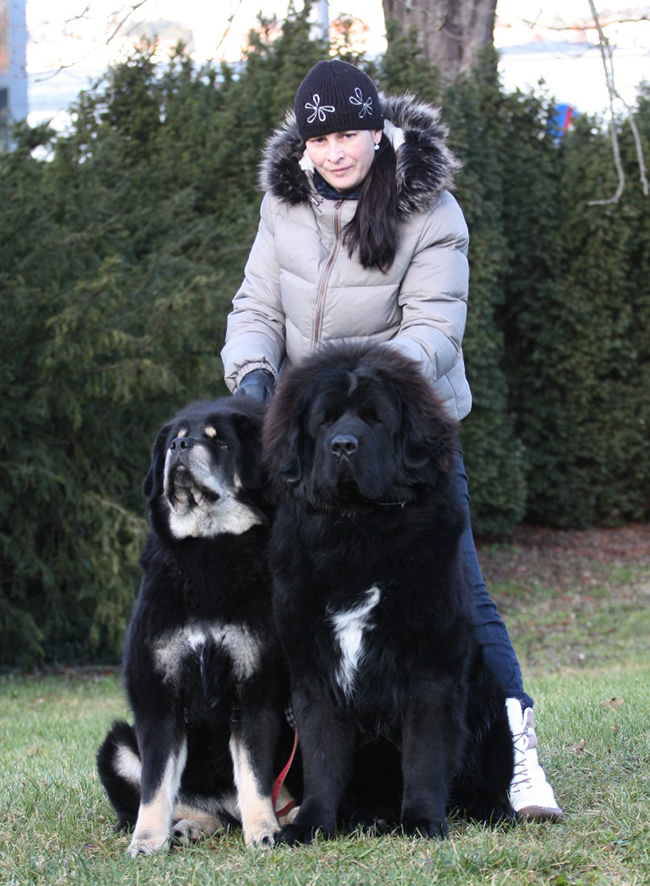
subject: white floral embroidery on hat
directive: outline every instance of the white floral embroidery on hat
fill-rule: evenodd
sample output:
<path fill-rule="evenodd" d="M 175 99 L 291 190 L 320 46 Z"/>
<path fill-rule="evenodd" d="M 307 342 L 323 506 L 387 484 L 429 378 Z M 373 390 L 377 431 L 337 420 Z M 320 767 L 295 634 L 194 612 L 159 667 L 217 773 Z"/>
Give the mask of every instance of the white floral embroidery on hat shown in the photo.
<path fill-rule="evenodd" d="M 364 101 L 362 92 L 360 87 L 355 87 L 354 94 L 348 98 L 351 104 L 362 107 L 359 113 L 359 118 L 362 119 L 368 114 L 373 114 L 373 100 L 371 95 Z"/>
<path fill-rule="evenodd" d="M 312 98 L 313 104 L 310 102 L 305 103 L 305 108 L 313 112 L 307 119 L 307 123 L 313 123 L 317 117 L 320 122 L 325 122 L 327 113 L 332 113 L 336 110 L 334 106 L 322 105 L 320 104 L 321 100 L 319 94 L 314 94 Z"/>

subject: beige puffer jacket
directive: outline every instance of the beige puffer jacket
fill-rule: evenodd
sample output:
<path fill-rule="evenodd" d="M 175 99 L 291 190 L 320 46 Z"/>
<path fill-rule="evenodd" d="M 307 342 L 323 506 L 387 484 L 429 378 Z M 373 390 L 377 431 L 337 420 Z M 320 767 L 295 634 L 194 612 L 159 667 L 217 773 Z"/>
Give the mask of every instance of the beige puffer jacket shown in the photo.
<path fill-rule="evenodd" d="M 471 409 L 471 395 L 466 378 L 461 345 L 466 321 L 468 285 L 468 233 L 463 214 L 449 190 L 458 163 L 445 145 L 446 132 L 437 110 L 406 97 L 382 99 L 386 121 L 385 130 L 397 151 L 399 246 L 394 263 L 386 274 L 376 268 L 365 269 L 341 244 L 341 232 L 356 210 L 356 200 L 325 200 L 313 188 L 308 159 L 292 114 L 268 143 L 261 169 L 261 182 L 265 191 L 258 233 L 246 265 L 244 282 L 234 299 L 222 355 L 227 385 L 234 391 L 247 373 L 262 367 L 277 377 L 284 364 L 295 364 L 326 342 L 349 340 L 383 342 L 419 362 L 423 373 L 432 380 L 450 415 L 461 420 Z"/>

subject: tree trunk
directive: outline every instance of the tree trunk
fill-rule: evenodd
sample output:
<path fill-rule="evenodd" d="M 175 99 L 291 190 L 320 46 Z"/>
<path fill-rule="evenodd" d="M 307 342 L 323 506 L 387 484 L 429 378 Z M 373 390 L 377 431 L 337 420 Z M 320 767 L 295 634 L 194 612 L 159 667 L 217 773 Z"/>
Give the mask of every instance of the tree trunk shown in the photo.
<path fill-rule="evenodd" d="M 497 0 L 382 0 L 386 23 L 392 18 L 398 22 L 403 33 L 415 26 L 428 60 L 439 68 L 444 82 L 451 83 L 461 73 L 471 68 L 475 62 L 478 51 L 486 44 L 492 44 Z"/>

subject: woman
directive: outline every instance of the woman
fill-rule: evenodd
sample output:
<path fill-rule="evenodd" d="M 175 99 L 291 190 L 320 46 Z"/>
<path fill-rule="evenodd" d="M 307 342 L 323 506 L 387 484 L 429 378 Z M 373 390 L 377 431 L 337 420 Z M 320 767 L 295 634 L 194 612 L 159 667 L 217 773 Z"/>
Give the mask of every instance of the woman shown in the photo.
<path fill-rule="evenodd" d="M 269 141 L 262 163 L 261 182 L 265 192 L 259 229 L 246 268 L 245 279 L 233 302 L 222 356 L 227 384 L 232 391 L 267 400 L 284 365 L 298 362 L 327 341 L 358 339 L 380 342 L 418 361 L 452 416 L 459 421 L 471 410 L 471 394 L 466 377 L 461 345 L 466 320 L 468 285 L 468 232 L 462 212 L 449 190 L 459 164 L 445 145 L 446 132 L 436 110 L 409 97 L 381 98 L 369 77 L 344 61 L 320 61 L 307 75 L 296 93 L 295 111 Z M 507 708 L 515 746 L 515 774 L 510 793 L 512 805 L 523 817 L 557 819 L 562 812 L 538 762 L 531 697 L 524 692 L 521 671 L 505 627 L 483 583 L 468 518 L 463 549 L 475 591 L 477 628 L 487 661 L 508 693 Z M 457 462 L 459 481 L 468 503 L 467 480 L 460 451 Z"/>

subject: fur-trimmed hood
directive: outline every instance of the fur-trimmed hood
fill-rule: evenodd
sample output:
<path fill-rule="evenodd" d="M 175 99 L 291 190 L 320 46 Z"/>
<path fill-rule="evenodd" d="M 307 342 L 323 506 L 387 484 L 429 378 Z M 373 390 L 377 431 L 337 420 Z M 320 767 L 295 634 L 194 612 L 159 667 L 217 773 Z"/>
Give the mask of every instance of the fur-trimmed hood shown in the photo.
<path fill-rule="evenodd" d="M 397 153 L 397 203 L 399 216 L 404 218 L 415 212 L 427 210 L 444 190 L 452 189 L 454 173 L 460 168 L 461 164 L 446 145 L 447 127 L 441 122 L 439 110 L 408 95 L 392 97 L 379 94 L 385 118 L 384 132 L 391 141 Z M 312 167 L 305 149 L 305 143 L 299 133 L 293 111 L 288 111 L 283 126 L 277 129 L 267 142 L 260 168 L 260 185 L 265 192 L 269 191 L 285 203 L 296 205 L 309 202 L 314 193 L 309 172 Z"/>
<path fill-rule="evenodd" d="M 450 416 L 459 421 L 471 410 L 471 395 L 464 368 L 462 342 L 467 313 L 468 277 L 468 229 L 461 210 L 449 188 L 460 165 L 445 143 L 447 133 L 437 110 L 410 97 L 381 98 L 385 119 L 384 130 L 397 152 L 396 176 L 399 222 L 396 256 L 390 268 L 364 267 L 344 244 L 341 233 L 357 212 L 356 200 L 326 200 L 314 187 L 313 177 L 305 162 L 309 159 L 292 113 L 269 140 L 262 163 L 260 181 L 265 193 L 260 210 L 260 225 L 246 265 L 245 278 L 234 300 L 222 356 L 228 387 L 236 391 L 244 377 L 255 369 L 265 369 L 276 378 L 285 366 L 296 365 L 329 341 L 386 344 L 418 363 L 423 375 L 432 382 Z"/>

